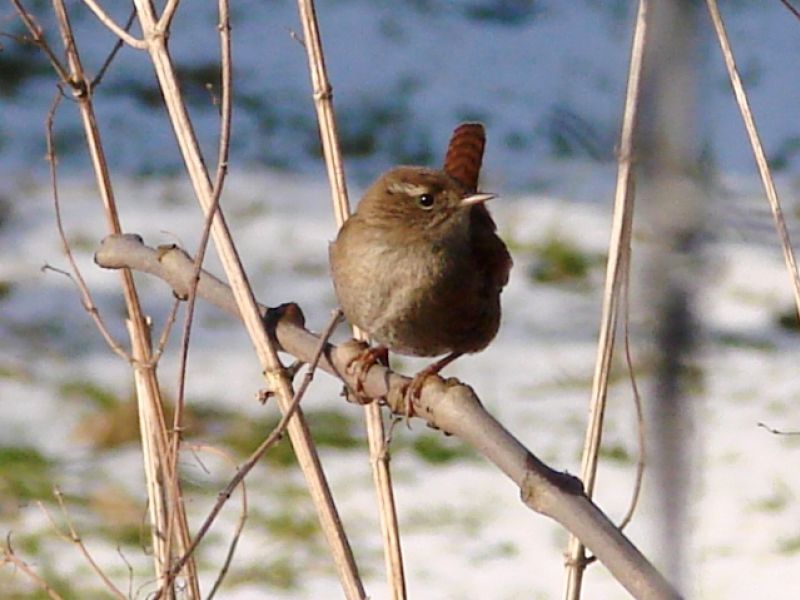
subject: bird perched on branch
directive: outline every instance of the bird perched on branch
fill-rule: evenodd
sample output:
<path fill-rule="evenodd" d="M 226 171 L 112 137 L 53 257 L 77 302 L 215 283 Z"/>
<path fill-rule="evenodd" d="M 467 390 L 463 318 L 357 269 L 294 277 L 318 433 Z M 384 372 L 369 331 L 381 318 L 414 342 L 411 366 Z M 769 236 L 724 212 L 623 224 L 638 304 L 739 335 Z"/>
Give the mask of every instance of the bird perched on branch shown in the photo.
<path fill-rule="evenodd" d="M 344 224 L 330 248 L 330 262 L 335 289 L 342 311 L 349 322 L 368 334 L 379 347 L 367 350 L 358 360 L 362 374 L 388 349 L 403 354 L 424 357 L 445 356 L 417 373 L 409 389 L 412 398 L 418 395 L 426 377 L 439 371 L 461 355 L 482 350 L 492 341 L 498 331 L 501 315 L 500 293 L 508 281 L 512 260 L 485 205 L 494 195 L 477 191 L 485 143 L 484 127 L 477 123 L 465 123 L 454 129 L 442 170 L 413 166 L 400 166 L 386 172 L 366 191 L 355 212 Z"/>

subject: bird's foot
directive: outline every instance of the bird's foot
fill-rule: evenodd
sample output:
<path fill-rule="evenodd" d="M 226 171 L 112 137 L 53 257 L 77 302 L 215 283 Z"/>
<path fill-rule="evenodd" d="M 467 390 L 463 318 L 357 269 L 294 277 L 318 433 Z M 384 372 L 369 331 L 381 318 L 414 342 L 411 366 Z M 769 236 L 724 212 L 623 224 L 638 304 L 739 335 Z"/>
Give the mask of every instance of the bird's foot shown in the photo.
<path fill-rule="evenodd" d="M 415 401 L 419 400 L 424 383 L 427 378 L 433 375 L 437 375 L 440 371 L 456 359 L 463 354 L 460 352 L 453 352 L 424 368 L 416 374 L 407 388 L 405 394 L 405 413 L 406 423 L 414 414 L 413 406 Z"/>
<path fill-rule="evenodd" d="M 430 365 L 423 369 L 416 374 L 406 389 L 404 396 L 405 408 L 405 414 L 404 416 L 407 427 L 408 426 L 410 418 L 414 416 L 414 402 L 420 398 L 421 391 L 426 379 L 431 375 L 435 374 L 436 370 L 430 369 L 434 365 Z"/>
<path fill-rule="evenodd" d="M 372 347 L 365 345 L 364 350 L 351 361 L 347 367 L 347 372 L 355 376 L 354 400 L 360 404 L 366 404 L 372 400 L 364 395 L 364 381 L 370 368 L 376 364 L 380 364 L 388 368 L 388 348 L 382 346 Z"/>

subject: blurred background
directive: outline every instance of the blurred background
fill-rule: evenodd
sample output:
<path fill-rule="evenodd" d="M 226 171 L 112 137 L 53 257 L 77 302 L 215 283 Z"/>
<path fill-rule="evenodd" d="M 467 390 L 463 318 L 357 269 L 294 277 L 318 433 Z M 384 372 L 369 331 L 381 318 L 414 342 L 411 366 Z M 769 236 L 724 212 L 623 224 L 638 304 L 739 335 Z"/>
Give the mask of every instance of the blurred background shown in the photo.
<path fill-rule="evenodd" d="M 401 3 L 354 0 L 322 0 L 317 7 L 348 173 L 352 181 L 363 185 L 390 164 L 438 164 L 452 126 L 462 120 L 481 120 L 488 126 L 490 146 L 486 159 L 486 177 L 507 189 L 539 189 L 563 177 L 550 175 L 551 161 L 577 160 L 603 164 L 613 160 L 629 51 L 633 3 L 621 0 L 564 2 L 523 0 L 417 0 Z M 235 168 L 274 168 L 291 172 L 320 174 L 319 144 L 304 50 L 293 34 L 301 31 L 293 2 L 235 2 L 231 8 L 236 105 L 231 162 Z M 786 173 L 796 169 L 800 147 L 800 126 L 791 116 L 800 99 L 800 86 L 789 74 L 791 57 L 798 53 L 798 21 L 778 2 L 735 1 L 724 3 L 725 14 L 739 64 L 773 168 Z M 143 175 L 175 173 L 181 169 L 149 62 L 143 53 L 124 47 L 95 92 L 108 155 L 115 172 Z M 42 121 L 55 90 L 51 70 L 41 52 L 5 37 L 0 55 L 0 166 L 17 172 L 43 167 Z M 212 99 L 218 80 L 218 41 L 213 33 L 217 18 L 213 2 L 180 7 L 169 43 L 200 138 L 213 150 L 218 115 Z M 704 30 L 699 93 L 703 111 L 700 136 L 708 160 L 722 169 L 750 172 L 752 162 L 707 15 L 700 10 Z M 114 40 L 78 2 L 74 6 L 71 16 L 88 71 L 96 73 Z M 82 134 L 72 111 L 63 110 L 58 122 L 59 159 L 65 168 L 85 168 Z M 3 32 L 17 34 L 22 31 L 10 7 L 4 10 Z M 46 2 L 32 2 L 46 31 L 54 32 Z M 107 9 L 123 24 L 128 16 L 126 7 L 113 2 Z"/>
<path fill-rule="evenodd" d="M 635 4 L 621 0 L 409 0 L 319 0 L 317 7 L 353 205 L 370 180 L 395 163 L 440 165 L 450 132 L 461 120 L 482 120 L 489 133 L 482 188 L 502 194 L 491 208 L 515 261 L 499 336 L 486 352 L 459 360 L 446 372 L 473 384 L 487 407 L 538 455 L 556 468 L 578 472 L 593 367 L 614 186 L 615 163 Z M 57 236 L 45 152 L 45 119 L 57 90 L 52 70 L 40 51 L 15 39 L 23 30 L 10 4 L 0 11 L 0 272 L 0 532 L 67 598 L 107 597 L 76 551 L 58 539 L 36 502 L 54 509 L 51 488 L 58 484 L 91 551 L 124 588 L 133 564 L 133 596 L 150 590 L 139 450 L 129 368 L 103 344 L 68 279 L 40 267 L 66 267 Z M 770 434 L 758 422 L 783 430 L 800 429 L 797 326 L 790 285 L 716 41 L 702 2 L 698 4 L 697 105 L 693 143 L 706 195 L 703 259 L 694 268 L 699 349 L 689 366 L 696 422 L 695 476 L 689 494 L 689 595 L 706 598 L 796 598 L 800 543 L 800 479 L 792 460 L 800 438 Z M 300 302 L 312 329 L 322 329 L 336 301 L 327 274 L 327 243 L 335 234 L 296 5 L 292 2 L 241 0 L 231 4 L 235 100 L 230 168 L 222 202 L 260 299 L 270 304 Z M 411 598 L 557 598 L 561 595 L 564 530 L 519 506 L 518 491 L 465 445 L 416 425 L 395 434 L 393 462 Z M 95 105 L 125 229 L 142 234 L 150 245 L 175 242 L 194 250 L 201 224 L 147 56 L 123 47 L 95 91 Z M 250 519 L 223 592 L 224 598 L 338 598 L 338 586 L 287 442 L 283 442 L 250 477 Z M 792 231 L 800 214 L 800 81 L 793 68 L 800 53 L 800 23 L 779 1 L 731 0 L 721 8 Z M 248 340 L 236 322 L 200 305 L 189 364 L 187 436 L 244 459 L 276 421 L 275 409 L 253 400 L 263 383 Z M 319 375 L 304 403 L 370 594 L 386 597 L 360 410 L 342 403 L 337 382 Z M 55 120 L 61 202 L 68 240 L 113 334 L 126 340 L 117 276 L 94 267 L 91 255 L 105 232 L 76 109 L 64 100 Z M 216 3 L 184 2 L 175 16 L 170 45 L 197 134 L 213 169 L 218 135 Z M 637 456 L 635 421 L 622 359 L 614 368 L 597 502 L 616 520 L 627 508 Z M 191 516 L 197 524 L 231 474 L 231 467 L 197 449 L 184 462 Z M 86 70 L 96 74 L 115 42 L 80 1 L 67 3 Z M 656 367 L 649 353 L 655 327 L 633 294 L 634 359 L 647 403 Z M 661 567 L 655 536 L 659 491 L 646 476 L 644 499 L 629 535 Z M 206 584 L 212 581 L 238 514 L 232 506 L 199 554 Z M 159 333 L 172 296 L 158 281 L 136 278 Z M 620 598 L 623 592 L 598 564 L 588 569 L 585 598 Z M 3 568 L 0 583 L 5 599 L 42 597 L 17 570 Z M 175 393 L 177 338 L 174 334 L 159 370 L 168 396 Z M 48 2 L 27 2 L 55 49 L 61 48 Z M 655 244 L 651 231 L 636 224 L 634 256 Z M 634 259 L 634 291 L 659 276 Z M 128 7 L 107 3 L 118 23 L 128 19 Z M 401 358 L 394 368 L 411 373 L 419 363 Z M 211 251 L 208 268 L 220 273 Z"/>

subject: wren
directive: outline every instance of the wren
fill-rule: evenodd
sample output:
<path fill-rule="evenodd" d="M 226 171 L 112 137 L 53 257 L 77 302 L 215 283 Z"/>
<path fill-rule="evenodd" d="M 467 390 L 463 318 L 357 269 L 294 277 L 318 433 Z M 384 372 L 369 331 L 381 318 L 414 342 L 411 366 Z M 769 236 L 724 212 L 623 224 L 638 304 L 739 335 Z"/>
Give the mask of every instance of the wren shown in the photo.
<path fill-rule="evenodd" d="M 477 352 L 485 348 L 496 336 L 501 320 L 500 293 L 508 281 L 512 261 L 506 246 L 496 233 L 496 226 L 485 204 L 494 194 L 478 193 L 478 180 L 485 142 L 484 127 L 476 123 L 465 123 L 456 128 L 452 136 L 442 170 L 416 166 L 398 166 L 383 174 L 366 191 L 355 212 L 344 224 L 330 248 L 330 263 L 335 289 L 342 311 L 349 322 L 364 331 L 380 346 L 401 354 L 425 357 L 445 356 L 417 374 L 409 389 L 417 395 L 425 379 L 463 354 Z"/>

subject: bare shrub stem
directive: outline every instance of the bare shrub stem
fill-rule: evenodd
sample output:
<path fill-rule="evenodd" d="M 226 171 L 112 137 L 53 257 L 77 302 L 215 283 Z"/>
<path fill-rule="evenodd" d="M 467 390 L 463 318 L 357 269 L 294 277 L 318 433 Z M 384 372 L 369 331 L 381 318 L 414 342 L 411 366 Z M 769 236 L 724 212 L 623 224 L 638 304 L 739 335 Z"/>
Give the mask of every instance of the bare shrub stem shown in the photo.
<path fill-rule="evenodd" d="M 720 46 L 736 101 L 742 117 L 758 170 L 773 217 L 774 223 L 781 247 L 786 268 L 792 284 L 797 312 L 800 317 L 800 278 L 788 231 L 779 200 L 777 191 L 760 138 L 741 78 L 740 78 L 732 50 L 716 0 L 707 0 L 707 6 Z"/>
<path fill-rule="evenodd" d="M 332 99 L 332 87 L 327 76 L 322 45 L 313 0 L 297 0 L 304 33 L 303 43 L 307 53 L 315 106 L 318 119 L 323 151 L 332 197 L 332 206 L 338 229 L 350 215 L 349 203 Z M 373 478 L 376 494 L 388 584 L 394 600 L 402 600 L 407 597 L 398 521 L 390 468 L 390 453 L 385 432 L 381 408 L 376 402 L 363 406 Z M 365 334 L 354 327 L 354 335 L 358 340 L 368 341 Z"/>
<path fill-rule="evenodd" d="M 632 45 L 626 97 L 620 139 L 616 188 L 613 217 L 597 355 L 590 403 L 588 424 L 582 459 L 581 476 L 586 494 L 591 497 L 594 489 L 599 450 L 601 444 L 603 425 L 619 310 L 624 304 L 620 301 L 623 284 L 626 280 L 629 267 L 630 245 L 634 203 L 633 145 L 637 119 L 644 49 L 646 41 L 648 0 L 639 0 Z M 584 546 L 577 537 L 571 536 L 568 546 L 566 562 L 566 580 L 564 598 L 568 600 L 580 599 L 582 578 L 586 563 Z"/>

